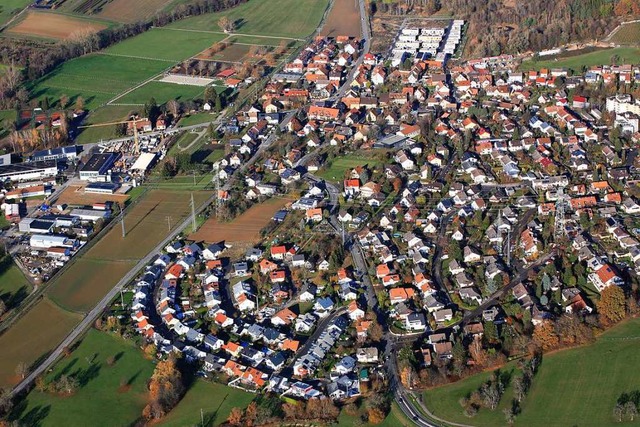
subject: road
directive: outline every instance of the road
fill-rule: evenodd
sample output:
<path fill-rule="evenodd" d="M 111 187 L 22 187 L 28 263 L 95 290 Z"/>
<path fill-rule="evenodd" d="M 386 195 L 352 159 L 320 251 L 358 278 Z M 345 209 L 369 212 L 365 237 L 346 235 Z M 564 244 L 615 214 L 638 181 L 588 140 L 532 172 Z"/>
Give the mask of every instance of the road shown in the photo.
<path fill-rule="evenodd" d="M 314 343 L 329 325 L 331 321 L 347 312 L 347 306 L 343 306 L 336 309 L 320 321 L 312 335 L 307 340 L 303 346 L 299 348 L 295 355 L 291 359 L 291 360 L 282 370 L 280 374 L 286 377 L 293 377 L 293 367 L 297 359 L 308 351 L 309 347 Z"/>

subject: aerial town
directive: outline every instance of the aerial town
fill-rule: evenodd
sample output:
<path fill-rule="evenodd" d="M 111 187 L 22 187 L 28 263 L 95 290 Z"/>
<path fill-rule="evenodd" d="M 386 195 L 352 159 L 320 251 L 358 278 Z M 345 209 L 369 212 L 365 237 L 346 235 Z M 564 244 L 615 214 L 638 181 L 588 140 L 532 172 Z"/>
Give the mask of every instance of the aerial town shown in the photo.
<path fill-rule="evenodd" d="M 0 42 L 0 230 L 0 426 L 96 425 L 255 426 L 267 425 L 414 426 L 583 426 L 633 424 L 640 409 L 640 379 L 628 366 L 636 362 L 640 307 L 640 22 L 640 7 L 626 0 L 573 7 L 578 29 L 555 42 L 525 34 L 506 20 L 483 37 L 478 32 L 484 19 L 469 12 L 468 1 L 410 3 L 363 1 L 275 0 L 168 2 L 143 1 L 136 10 L 118 0 L 38 0 L 0 14 L 3 36 L 23 41 L 33 59 L 47 38 L 59 56 L 42 58 L 42 70 L 28 62 L 7 62 L 8 48 Z M 540 26 L 526 5 L 521 26 Z M 598 18 L 599 26 L 583 34 L 583 22 Z M 45 18 L 56 31 L 31 23 Z M 93 73 L 109 66 L 110 78 Z"/>

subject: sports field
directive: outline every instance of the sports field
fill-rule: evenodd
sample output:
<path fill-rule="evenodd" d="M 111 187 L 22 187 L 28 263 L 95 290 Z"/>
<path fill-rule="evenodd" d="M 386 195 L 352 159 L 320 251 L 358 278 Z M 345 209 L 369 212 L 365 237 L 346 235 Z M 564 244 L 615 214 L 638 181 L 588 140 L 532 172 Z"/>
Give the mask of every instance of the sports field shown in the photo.
<path fill-rule="evenodd" d="M 10 417 L 11 421 L 19 421 L 20 425 L 39 426 L 121 426 L 130 425 L 140 416 L 146 400 L 146 381 L 151 377 L 154 367 L 152 362 L 144 358 L 140 350 L 131 342 L 110 334 L 91 329 L 70 356 L 59 361 L 45 378 L 46 383 L 54 381 L 62 373 L 78 378 L 80 385 L 78 389 L 72 396 L 56 395 L 51 393 L 34 390 L 13 410 Z M 111 357 L 116 361 L 110 366 L 106 361 Z"/>
<path fill-rule="evenodd" d="M 236 23 L 235 33 L 251 35 L 269 36 L 291 38 L 303 38 L 311 34 L 317 27 L 329 2 L 325 0 L 251 0 L 246 3 L 222 12 L 198 16 L 175 22 L 169 27 L 191 30 L 197 30 L 219 32 L 221 31 L 217 23 L 222 16 L 226 16 Z"/>
<path fill-rule="evenodd" d="M 368 165 L 370 169 L 375 167 L 381 164 L 378 159 L 370 158 L 365 157 L 359 154 L 357 155 L 353 154 L 337 158 L 333 161 L 329 167 L 316 174 L 316 175 L 329 181 L 338 182 L 342 182 L 345 176 L 345 173 L 358 166 Z"/>
<path fill-rule="evenodd" d="M 0 337 L 0 386 L 16 384 L 19 380 L 15 373 L 16 365 L 21 362 L 30 365 L 50 351 L 59 344 L 74 326 L 80 321 L 81 317 L 63 310 L 56 306 L 45 298 L 34 306 L 30 311 Z"/>
<path fill-rule="evenodd" d="M 82 32 L 97 32 L 106 28 L 106 24 L 82 18 L 74 17 L 46 12 L 41 12 L 29 11 L 24 18 L 21 18 L 7 30 L 7 34 L 18 36 L 24 36 L 59 40 L 71 38 L 75 33 Z"/>
<path fill-rule="evenodd" d="M 619 47 L 621 48 L 604 49 L 579 55 L 551 60 L 526 61 L 521 64 L 520 69 L 525 71 L 530 70 L 538 70 L 542 68 L 559 68 L 564 67 L 575 71 L 580 73 L 583 67 L 588 67 L 596 65 L 611 65 L 611 60 L 614 55 L 619 56 L 619 63 L 630 64 L 636 64 L 640 63 L 640 49 L 631 47 Z"/>
<path fill-rule="evenodd" d="M 613 35 L 609 41 L 619 44 L 628 45 L 638 45 L 640 42 L 640 22 L 635 22 L 633 23 L 629 23 L 622 25 L 618 31 Z"/>
<path fill-rule="evenodd" d="M 617 399 L 622 393 L 640 390 L 640 376 L 634 368 L 640 361 L 638 346 L 640 342 L 640 319 L 633 319 L 618 326 L 601 335 L 593 345 L 558 352 L 544 356 L 540 369 L 533 381 L 533 385 L 522 406 L 522 412 L 516 419 L 516 426 L 546 427 L 551 426 L 578 426 L 582 427 L 616 425 L 611 414 Z M 478 426 L 505 425 L 503 410 L 509 404 L 513 394 L 508 387 L 498 409 L 493 412 L 482 408 L 476 417 L 469 419 L 463 415 L 458 400 L 478 387 L 490 374 L 484 373 L 450 385 L 425 392 L 425 401 L 434 414 L 448 420 Z M 512 363 L 502 370 L 508 372 L 516 368 Z"/>
<path fill-rule="evenodd" d="M 60 276 L 51 285 L 47 292 L 51 299 L 64 308 L 73 311 L 88 311 L 132 268 L 139 259 L 145 255 L 164 238 L 168 230 L 168 216 L 173 228 L 189 215 L 190 193 L 159 190 L 150 190 L 125 216 L 126 237 L 122 237 L 121 226 L 115 226 L 98 242 L 85 253 Z M 193 192 L 196 207 L 209 197 L 208 192 Z"/>
<path fill-rule="evenodd" d="M 350 0 L 335 0 L 332 8 L 322 29 L 322 34 L 328 36 L 346 36 L 361 37 L 360 10 L 358 1 Z"/>
<path fill-rule="evenodd" d="M 258 241 L 260 237 L 260 230 L 270 222 L 273 214 L 283 207 L 289 201 L 281 198 L 272 198 L 262 203 L 254 205 L 241 215 L 229 222 L 220 222 L 215 218 L 211 218 L 195 233 L 190 235 L 189 239 L 211 243 L 222 241 L 230 243 L 253 243 Z"/>
<path fill-rule="evenodd" d="M 214 383 L 198 379 L 188 391 L 179 403 L 158 425 L 168 427 L 176 427 L 200 425 L 201 421 L 201 409 L 203 412 L 206 426 L 216 426 L 226 421 L 233 407 L 245 408 L 253 399 L 256 395 L 233 388 L 217 383 Z"/>
<path fill-rule="evenodd" d="M 139 105 L 143 105 L 153 97 L 158 104 L 163 104 L 170 100 L 175 99 L 182 102 L 201 97 L 204 93 L 205 87 L 199 86 L 182 85 L 155 81 L 150 81 L 142 86 L 114 100 L 114 104 Z M 220 87 L 217 91 L 221 92 L 225 89 Z"/>
<path fill-rule="evenodd" d="M 131 87 L 159 73 L 170 65 L 166 62 L 98 54 L 92 54 L 68 61 L 35 83 L 32 88 L 32 97 L 40 99 L 47 96 L 53 101 L 57 102 L 62 94 L 66 94 L 73 102 L 78 97 L 82 97 L 85 102 L 85 108 L 94 109 Z"/>
<path fill-rule="evenodd" d="M 3 25 L 7 22 L 17 13 L 27 6 L 33 2 L 30 0 L 3 0 L 0 5 L 0 25 Z"/>
<path fill-rule="evenodd" d="M 16 306 L 31 292 L 32 286 L 28 279 L 23 275 L 21 270 L 15 265 L 10 257 L 0 258 L 0 298 L 6 305 L 10 309 Z"/>

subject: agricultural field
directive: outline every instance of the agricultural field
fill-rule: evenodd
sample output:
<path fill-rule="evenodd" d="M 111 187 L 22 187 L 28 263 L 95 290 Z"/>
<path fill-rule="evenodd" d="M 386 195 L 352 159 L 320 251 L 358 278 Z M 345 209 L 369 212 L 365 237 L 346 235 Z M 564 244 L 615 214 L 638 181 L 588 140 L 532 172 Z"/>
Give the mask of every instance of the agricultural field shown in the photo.
<path fill-rule="evenodd" d="M 87 311 L 109 291 L 136 262 L 160 242 L 166 234 L 168 226 L 167 216 L 171 218 L 172 229 L 189 215 L 190 193 L 164 190 L 150 190 L 125 216 L 126 237 L 122 237 L 121 227 L 117 226 L 113 228 L 51 284 L 47 292 L 51 299 L 64 308 L 73 311 Z M 197 207 L 208 198 L 209 192 L 194 192 L 194 200 Z"/>
<path fill-rule="evenodd" d="M 254 243 L 260 239 L 260 230 L 271 220 L 272 216 L 289 201 L 281 198 L 272 198 L 262 203 L 254 205 L 242 214 L 229 222 L 220 222 L 215 218 L 211 218 L 205 222 L 201 228 L 195 233 L 190 235 L 189 239 L 211 243 L 222 241 L 233 244 L 236 243 Z"/>
<path fill-rule="evenodd" d="M 139 349 L 130 342 L 117 336 L 91 329 L 70 356 L 59 361 L 45 378 L 46 383 L 52 382 L 63 373 L 78 378 L 80 383 L 78 390 L 71 397 L 33 390 L 16 406 L 10 415 L 10 421 L 17 421 L 22 425 L 43 426 L 73 426 L 100 425 L 121 426 L 130 425 L 140 416 L 146 400 L 146 381 L 151 377 L 154 367 L 152 362 L 145 359 Z M 110 366 L 106 359 L 112 358 L 116 361 Z"/>
<path fill-rule="evenodd" d="M 332 8 L 322 29 L 322 35 L 335 37 L 338 36 L 346 36 L 361 37 L 360 9 L 358 2 L 353 0 L 335 0 Z"/>
<path fill-rule="evenodd" d="M 166 8 L 177 1 L 173 0 L 138 0 L 134 2 L 127 0 L 112 0 L 104 6 L 98 14 L 100 17 L 113 20 L 118 22 L 131 23 L 153 17 L 159 11 Z"/>
<path fill-rule="evenodd" d="M 632 319 L 602 334 L 593 345 L 556 352 L 545 356 L 537 374 L 534 378 L 532 388 L 523 402 L 521 414 L 516 417 L 515 426 L 540 427 L 560 425 L 574 425 L 583 427 L 617 425 L 612 416 L 612 411 L 621 393 L 640 390 L 640 376 L 632 367 L 640 362 L 640 354 L 637 350 L 640 327 L 640 319 Z M 450 385 L 429 390 L 425 394 L 425 401 L 434 414 L 447 420 L 479 426 L 504 425 L 503 409 L 509 405 L 513 394 L 508 386 L 497 411 L 481 409 L 476 417 L 469 419 L 463 415 L 458 400 L 477 388 L 489 377 L 490 373 L 483 373 Z M 501 369 L 507 373 L 518 371 L 514 364 L 510 364 Z"/>
<path fill-rule="evenodd" d="M 520 69 L 525 71 L 528 70 L 538 70 L 542 68 L 558 68 L 565 67 L 579 73 L 583 67 L 588 67 L 596 65 L 610 65 L 612 61 L 612 57 L 617 56 L 619 59 L 619 63 L 632 64 L 636 64 L 640 63 L 640 48 L 626 47 L 619 47 L 621 48 L 603 49 L 588 53 L 549 60 L 525 61 L 521 64 Z"/>
<path fill-rule="evenodd" d="M 182 102 L 189 100 L 200 98 L 204 93 L 206 87 L 200 86 L 183 85 L 156 81 L 150 81 L 142 86 L 114 100 L 114 104 L 137 106 L 135 105 L 143 105 L 153 97 L 158 104 L 163 104 L 170 100 L 175 99 Z M 220 88 L 219 92 L 225 89 Z"/>
<path fill-rule="evenodd" d="M 10 309 L 16 306 L 31 292 L 32 286 L 28 279 L 24 276 L 22 272 L 13 262 L 11 257 L 6 256 L 0 260 L 0 298 L 6 305 Z"/>
<path fill-rule="evenodd" d="M 0 110 L 0 137 L 3 137 L 10 132 L 9 122 L 15 122 L 17 118 L 17 114 L 15 110 Z M 1 75 L 1 70 L 0 73 Z"/>
<path fill-rule="evenodd" d="M 21 362 L 31 365 L 58 345 L 75 325 L 80 321 L 81 317 L 61 309 L 46 298 L 39 302 L 21 318 L 9 329 L 0 336 L 0 386 L 6 386 L 16 384 L 21 379 L 15 375 L 16 365 Z"/>
<path fill-rule="evenodd" d="M 633 23 L 629 23 L 622 25 L 619 29 L 609 40 L 614 43 L 624 45 L 635 45 L 637 46 L 640 42 L 640 22 L 635 22 Z"/>
<path fill-rule="evenodd" d="M 174 64 L 195 55 L 214 44 L 224 39 L 225 35 L 198 32 L 174 30 L 163 28 L 155 28 L 136 36 L 123 41 L 103 51 L 105 54 L 116 55 L 166 61 Z"/>
<path fill-rule="evenodd" d="M 255 395 L 217 383 L 210 382 L 202 380 L 198 380 L 191 387 L 180 402 L 158 425 L 165 427 L 180 427 L 185 426 L 200 425 L 202 409 L 206 426 L 216 426 L 226 421 L 233 407 L 245 408 L 253 399 Z"/>
<path fill-rule="evenodd" d="M 60 40 L 68 39 L 79 32 L 83 32 L 87 31 L 96 32 L 107 28 L 108 24 L 77 17 L 75 17 L 47 12 L 41 12 L 29 11 L 24 18 L 19 19 L 17 22 L 6 30 L 7 34 L 15 36 L 31 37 Z"/>
<path fill-rule="evenodd" d="M 84 121 L 82 125 L 91 125 L 109 123 L 127 120 L 136 108 L 129 106 L 106 105 L 91 112 Z M 117 128 L 116 124 L 111 126 L 103 126 L 79 129 L 75 142 L 79 144 L 83 144 L 98 141 L 102 139 L 110 139 L 118 137 Z"/>
<path fill-rule="evenodd" d="M 3 0 L 0 6 L 0 25 L 4 25 L 6 23 L 14 16 L 27 6 L 32 3 L 32 0 Z"/>
<path fill-rule="evenodd" d="M 217 13 L 203 15 L 178 21 L 169 26 L 176 28 L 217 32 L 221 31 L 217 23 L 221 17 L 226 16 L 237 24 L 234 32 L 240 34 L 289 38 L 303 38 L 313 33 L 317 27 L 328 5 L 328 1 L 324 0 L 251 0 L 234 8 Z"/>
<path fill-rule="evenodd" d="M 346 172 L 358 166 L 362 166 L 367 165 L 371 168 L 373 168 L 380 165 L 381 163 L 378 159 L 363 157 L 361 154 L 357 155 L 351 155 L 337 158 L 331 163 L 329 167 L 320 171 L 317 175 L 329 181 L 340 182 L 344 179 Z"/>
<path fill-rule="evenodd" d="M 39 99 L 50 97 L 52 107 L 63 94 L 68 96 L 73 104 L 77 97 L 82 97 L 85 103 L 85 107 L 91 110 L 105 103 L 120 93 L 163 71 L 167 66 L 167 62 L 104 55 L 100 54 L 91 54 L 66 62 L 44 77 L 35 82 L 31 89 L 32 97 Z"/>

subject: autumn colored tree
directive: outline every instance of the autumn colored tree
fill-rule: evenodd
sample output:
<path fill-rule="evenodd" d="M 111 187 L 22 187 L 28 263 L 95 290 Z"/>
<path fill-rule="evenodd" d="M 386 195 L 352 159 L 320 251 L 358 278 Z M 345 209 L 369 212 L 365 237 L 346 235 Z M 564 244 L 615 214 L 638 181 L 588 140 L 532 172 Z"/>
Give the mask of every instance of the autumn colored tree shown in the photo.
<path fill-rule="evenodd" d="M 553 322 L 549 320 L 546 320 L 534 328 L 533 339 L 535 345 L 544 350 L 549 350 L 553 349 L 557 347 L 559 343 L 559 338 L 556 333 Z"/>
<path fill-rule="evenodd" d="M 231 410 L 229 417 L 227 418 L 227 422 L 233 426 L 237 426 L 241 425 L 243 417 L 243 412 L 241 408 L 235 407 Z"/>
<path fill-rule="evenodd" d="M 149 397 L 150 401 L 145 407 L 143 411 L 143 416 L 147 419 L 157 419 L 161 418 L 171 409 L 177 404 L 184 390 L 181 373 L 176 366 L 176 362 L 174 358 L 170 358 L 159 362 L 156 367 L 149 383 Z"/>
<path fill-rule="evenodd" d="M 371 424 L 380 424 L 386 417 L 384 413 L 381 409 L 375 408 L 371 408 L 367 410 L 368 422 Z"/>
<path fill-rule="evenodd" d="M 600 299 L 596 304 L 600 319 L 605 324 L 612 324 L 624 319 L 626 312 L 626 304 L 624 292 L 619 286 L 610 286 L 602 290 Z"/>

